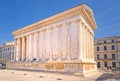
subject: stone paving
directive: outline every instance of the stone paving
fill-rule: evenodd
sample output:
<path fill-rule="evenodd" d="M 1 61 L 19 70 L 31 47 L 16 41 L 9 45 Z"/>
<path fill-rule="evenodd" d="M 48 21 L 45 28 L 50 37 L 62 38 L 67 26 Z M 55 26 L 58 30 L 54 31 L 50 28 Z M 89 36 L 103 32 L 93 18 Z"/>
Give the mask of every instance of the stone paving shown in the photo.
<path fill-rule="evenodd" d="M 103 73 L 99 72 L 95 74 L 89 75 L 89 77 L 86 77 L 86 78 L 73 75 L 69 75 L 57 73 L 44 72 L 28 71 L 12 70 L 2 70 L 4 69 L 0 70 L 0 81 L 120 81 L 120 72 L 114 73 L 115 74 L 111 73 Z"/>

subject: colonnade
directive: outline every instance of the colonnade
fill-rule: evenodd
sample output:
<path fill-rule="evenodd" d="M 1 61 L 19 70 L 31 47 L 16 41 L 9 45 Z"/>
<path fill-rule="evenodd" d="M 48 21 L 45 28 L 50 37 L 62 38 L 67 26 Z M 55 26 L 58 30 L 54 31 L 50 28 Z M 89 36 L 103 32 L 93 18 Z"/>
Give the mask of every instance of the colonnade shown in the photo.
<path fill-rule="evenodd" d="M 80 20 L 76 20 L 62 23 L 63 24 L 59 24 L 47 27 L 42 27 L 36 31 L 31 31 L 25 34 L 18 37 L 15 37 L 15 60 L 18 61 L 38 61 L 55 60 L 86 60 L 91 61 L 89 60 L 94 60 L 94 34 L 92 29 L 87 25 L 79 19 Z"/>

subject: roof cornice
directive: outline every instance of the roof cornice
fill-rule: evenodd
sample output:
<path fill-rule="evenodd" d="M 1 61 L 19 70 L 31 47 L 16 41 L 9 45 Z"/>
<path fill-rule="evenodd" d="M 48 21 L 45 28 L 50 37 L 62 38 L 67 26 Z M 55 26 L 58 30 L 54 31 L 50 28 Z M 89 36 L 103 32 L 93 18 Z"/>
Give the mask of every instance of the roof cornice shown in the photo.
<path fill-rule="evenodd" d="M 81 14 L 85 20 L 90 26 L 90 28 L 91 26 L 94 31 L 96 28 L 97 28 L 94 17 L 92 14 L 92 16 L 88 15 L 90 14 L 86 12 L 86 9 L 89 11 L 93 14 L 92 12 L 92 9 L 91 9 L 87 6 L 85 4 L 81 4 L 83 5 L 77 6 L 75 7 L 60 13 L 45 19 L 35 23 L 22 28 L 18 30 L 13 32 L 12 34 L 16 36 L 17 35 L 31 31 L 45 26 L 58 22 L 65 19 L 69 18 L 78 14 Z"/>

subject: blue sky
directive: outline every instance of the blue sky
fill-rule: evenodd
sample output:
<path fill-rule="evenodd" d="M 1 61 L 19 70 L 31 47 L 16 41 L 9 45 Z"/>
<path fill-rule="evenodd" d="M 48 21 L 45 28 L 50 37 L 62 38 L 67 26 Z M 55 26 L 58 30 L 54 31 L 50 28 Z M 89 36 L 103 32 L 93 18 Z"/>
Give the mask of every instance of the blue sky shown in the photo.
<path fill-rule="evenodd" d="M 66 10 L 80 4 L 84 3 L 86 4 L 93 9 L 96 21 L 98 27 L 96 31 L 95 32 L 95 38 L 111 36 L 112 35 L 119 35 L 120 37 L 120 0 L 0 0 L 0 45 L 4 43 L 4 42 L 13 41 L 14 39 L 12 34 L 11 33 L 16 30 L 28 25 L 36 22 L 53 15 L 65 10 Z"/>

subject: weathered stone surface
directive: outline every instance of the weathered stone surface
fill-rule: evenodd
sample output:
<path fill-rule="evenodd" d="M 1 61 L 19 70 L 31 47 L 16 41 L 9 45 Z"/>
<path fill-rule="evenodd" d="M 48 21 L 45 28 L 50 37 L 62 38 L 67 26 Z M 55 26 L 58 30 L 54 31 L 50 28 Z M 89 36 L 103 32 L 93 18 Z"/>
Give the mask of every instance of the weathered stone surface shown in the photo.
<path fill-rule="evenodd" d="M 87 6 L 83 4 L 83 5 L 76 7 L 56 15 L 41 21 L 32 25 L 26 27 L 17 31 L 13 32 L 16 42 L 15 42 L 18 48 L 18 50 L 16 50 L 17 58 L 13 63 L 7 63 L 8 68 L 25 69 L 35 70 L 54 71 L 61 72 L 78 73 L 83 74 L 83 75 L 97 70 L 96 68 L 96 64 L 94 60 L 94 35 L 94 31 L 96 28 L 95 19 L 93 22 L 94 17 L 90 14 L 93 14 L 91 9 Z M 89 10 L 89 14 L 88 12 Z"/>

